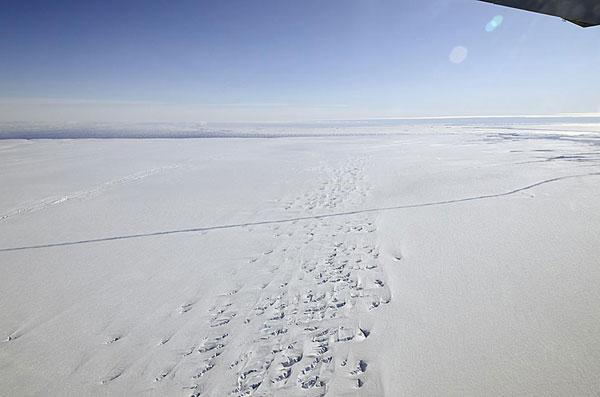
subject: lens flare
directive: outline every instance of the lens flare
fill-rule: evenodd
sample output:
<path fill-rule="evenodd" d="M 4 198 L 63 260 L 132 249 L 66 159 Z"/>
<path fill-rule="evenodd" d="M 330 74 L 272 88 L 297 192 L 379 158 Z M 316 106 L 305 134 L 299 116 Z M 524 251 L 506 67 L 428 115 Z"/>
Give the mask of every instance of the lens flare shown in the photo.
<path fill-rule="evenodd" d="M 493 19 L 488 22 L 485 28 L 486 32 L 492 32 L 494 31 L 502 24 L 503 20 L 503 16 L 501 15 L 496 15 Z"/>
<path fill-rule="evenodd" d="M 460 46 L 455 46 L 450 53 L 449 58 L 450 61 L 455 64 L 459 64 L 463 62 L 464 62 L 468 55 L 468 50 L 466 47 Z"/>

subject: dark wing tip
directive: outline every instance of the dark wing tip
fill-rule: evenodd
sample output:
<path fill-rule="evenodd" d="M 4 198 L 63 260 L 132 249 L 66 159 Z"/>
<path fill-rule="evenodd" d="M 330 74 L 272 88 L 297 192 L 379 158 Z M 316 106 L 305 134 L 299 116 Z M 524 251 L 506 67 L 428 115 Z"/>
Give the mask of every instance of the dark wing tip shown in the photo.
<path fill-rule="evenodd" d="M 565 19 L 565 21 L 572 23 L 584 28 L 592 27 L 597 26 L 600 24 L 598 23 L 591 23 L 583 21 Z"/>
<path fill-rule="evenodd" d="M 584 28 L 596 26 L 600 25 L 600 0 L 480 0 L 480 1 L 523 10 L 560 17 L 565 20 Z"/>

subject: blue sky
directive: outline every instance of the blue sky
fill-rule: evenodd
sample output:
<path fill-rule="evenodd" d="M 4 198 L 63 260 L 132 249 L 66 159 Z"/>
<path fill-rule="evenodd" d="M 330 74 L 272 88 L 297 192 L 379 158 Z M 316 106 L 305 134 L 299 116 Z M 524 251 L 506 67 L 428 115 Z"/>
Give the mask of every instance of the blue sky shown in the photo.
<path fill-rule="evenodd" d="M 0 19 L 0 121 L 281 121 L 463 115 L 494 115 L 586 113 L 600 112 L 600 28 L 583 29 L 555 18 L 505 8 L 473 0 L 398 0 L 148 1 L 34 1 L 4 1 Z M 497 27 L 487 25 L 495 18 Z"/>

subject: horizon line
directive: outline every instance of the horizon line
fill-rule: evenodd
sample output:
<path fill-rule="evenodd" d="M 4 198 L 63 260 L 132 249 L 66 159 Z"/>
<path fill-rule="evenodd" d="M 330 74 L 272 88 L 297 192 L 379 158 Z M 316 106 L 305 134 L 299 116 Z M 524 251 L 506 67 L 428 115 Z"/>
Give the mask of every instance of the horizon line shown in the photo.
<path fill-rule="evenodd" d="M 202 120 L 192 121 L 127 121 L 109 121 L 105 120 L 85 121 L 66 120 L 62 121 L 54 121 L 4 120 L 0 120 L 0 125 L 5 124 L 12 124 L 63 125 L 67 124 L 76 125 L 108 124 L 121 125 L 146 124 L 200 124 L 204 125 L 233 124 L 267 124 L 298 124 L 313 123 L 336 122 L 357 122 L 380 121 L 392 121 L 396 120 L 400 121 L 439 120 L 484 119 L 489 119 L 518 118 L 525 119 L 546 118 L 550 119 L 555 118 L 600 118 L 600 112 L 570 113 L 538 114 L 504 115 L 452 115 L 430 116 L 389 116 L 379 117 L 316 119 L 298 120 L 244 121 L 206 121 Z"/>

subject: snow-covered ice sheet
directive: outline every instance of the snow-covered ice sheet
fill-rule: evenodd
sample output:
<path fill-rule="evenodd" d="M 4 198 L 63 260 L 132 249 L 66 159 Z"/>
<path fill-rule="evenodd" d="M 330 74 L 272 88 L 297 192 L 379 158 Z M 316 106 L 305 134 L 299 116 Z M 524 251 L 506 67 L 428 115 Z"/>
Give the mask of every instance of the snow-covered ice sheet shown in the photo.
<path fill-rule="evenodd" d="M 0 395 L 295 395 L 299 396 L 344 395 L 598 395 L 600 388 L 600 141 L 592 132 L 574 139 L 572 131 L 564 135 L 487 129 L 465 131 L 430 128 L 414 134 L 247 139 L 237 138 L 128 140 L 0 140 Z"/>

